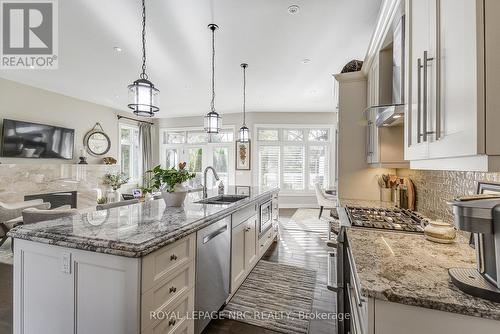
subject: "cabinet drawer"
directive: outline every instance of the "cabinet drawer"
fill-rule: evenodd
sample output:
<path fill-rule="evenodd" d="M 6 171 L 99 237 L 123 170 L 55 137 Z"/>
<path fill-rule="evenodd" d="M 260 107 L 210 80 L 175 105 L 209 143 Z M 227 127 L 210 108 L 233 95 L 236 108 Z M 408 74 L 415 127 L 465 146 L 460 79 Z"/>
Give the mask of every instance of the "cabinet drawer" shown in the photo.
<path fill-rule="evenodd" d="M 232 228 L 234 228 L 244 222 L 251 217 L 257 214 L 258 206 L 256 203 L 254 203 L 245 207 L 232 214 Z"/>
<path fill-rule="evenodd" d="M 195 276 L 194 274 L 195 262 L 193 261 L 183 268 L 165 279 L 162 283 L 142 294 L 141 311 L 142 309 L 142 319 L 141 323 L 143 328 L 149 326 L 154 320 L 150 320 L 150 312 L 159 311 L 163 312 L 167 311 L 176 303 L 179 298 L 184 298 L 187 292 L 194 287 Z"/>
<path fill-rule="evenodd" d="M 274 233 L 275 233 L 274 228 L 270 228 L 264 235 L 263 234 L 259 240 L 259 254 L 262 255 L 263 255 L 269 246 L 273 241 Z"/>
<path fill-rule="evenodd" d="M 186 297 L 177 302 L 169 309 L 165 309 L 164 313 L 158 314 L 157 318 L 150 321 L 147 326 L 143 327 L 142 334 L 192 334 L 194 331 L 194 323 L 192 319 L 194 308 L 194 289 L 191 289 L 186 296 Z M 148 317 L 149 319 L 149 312 Z"/>
<path fill-rule="evenodd" d="M 173 243 L 150 254 L 149 254 L 143 259 L 142 266 L 142 291 L 143 293 L 150 289 L 157 284 L 162 281 L 174 271 L 194 259 L 195 255 L 195 233 Z"/>

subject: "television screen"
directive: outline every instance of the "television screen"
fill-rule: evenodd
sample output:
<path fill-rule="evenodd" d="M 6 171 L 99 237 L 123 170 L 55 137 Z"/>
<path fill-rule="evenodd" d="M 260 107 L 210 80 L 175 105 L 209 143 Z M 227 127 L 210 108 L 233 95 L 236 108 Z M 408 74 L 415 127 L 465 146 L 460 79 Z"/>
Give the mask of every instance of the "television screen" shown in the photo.
<path fill-rule="evenodd" d="M 48 158 L 69 159 L 73 159 L 74 139 L 74 130 L 65 128 L 41 124 L 5 119 L 3 122 L 2 148 L 1 152 L 3 157 L 21 158 Z"/>

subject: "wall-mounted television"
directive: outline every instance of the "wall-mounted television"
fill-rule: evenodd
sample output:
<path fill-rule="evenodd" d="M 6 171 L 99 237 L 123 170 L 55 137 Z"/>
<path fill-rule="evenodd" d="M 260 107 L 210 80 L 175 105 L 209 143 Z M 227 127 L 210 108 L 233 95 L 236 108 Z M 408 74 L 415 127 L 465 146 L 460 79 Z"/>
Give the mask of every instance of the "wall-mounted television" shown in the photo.
<path fill-rule="evenodd" d="M 1 152 L 1 157 L 20 158 L 45 158 L 68 159 L 73 159 L 74 143 L 74 129 L 60 127 L 14 120 L 4 118 L 2 135 Z"/>

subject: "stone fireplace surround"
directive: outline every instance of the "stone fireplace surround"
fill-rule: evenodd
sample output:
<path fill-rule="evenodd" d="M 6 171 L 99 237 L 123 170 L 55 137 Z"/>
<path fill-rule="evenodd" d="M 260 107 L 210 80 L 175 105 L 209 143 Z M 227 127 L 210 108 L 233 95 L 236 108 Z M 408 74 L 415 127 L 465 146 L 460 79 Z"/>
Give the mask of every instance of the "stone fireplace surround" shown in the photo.
<path fill-rule="evenodd" d="M 58 192 L 62 192 L 77 191 L 77 209 L 84 209 L 96 206 L 97 199 L 100 194 L 104 195 L 106 188 L 102 182 L 104 175 L 108 173 L 116 173 L 120 170 L 119 165 L 91 165 L 63 164 L 0 164 L 0 201 L 9 203 L 24 201 L 25 196 Z"/>

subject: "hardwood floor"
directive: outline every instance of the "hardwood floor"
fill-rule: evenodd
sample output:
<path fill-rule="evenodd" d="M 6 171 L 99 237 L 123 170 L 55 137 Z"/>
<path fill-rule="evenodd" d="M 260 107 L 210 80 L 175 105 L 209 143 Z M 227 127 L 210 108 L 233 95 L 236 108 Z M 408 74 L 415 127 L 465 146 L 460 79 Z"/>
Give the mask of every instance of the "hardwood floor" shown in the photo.
<path fill-rule="evenodd" d="M 13 269 L 12 265 L 0 263 L 0 334 L 8 334 L 13 332 L 12 323 L 13 323 L 12 300 L 12 296 L 13 288 L 12 284 L 13 278 Z"/>
<path fill-rule="evenodd" d="M 327 253 L 329 249 L 326 245 L 327 236 L 324 233 L 312 232 L 296 228 L 296 224 L 286 225 L 297 209 L 280 209 L 280 228 L 281 238 L 278 242 L 273 244 L 264 256 L 264 260 L 292 265 L 315 270 L 317 274 L 312 313 L 326 314 L 333 315 L 336 308 L 336 294 L 330 291 L 326 288 L 327 276 Z M 232 320 L 220 319 L 211 322 L 204 332 L 204 334 L 235 333 L 247 334 L 260 333 L 276 333 L 265 329 Z M 337 332 L 335 322 L 330 316 L 330 320 L 324 320 L 314 319 L 310 321 L 309 334 L 332 334 Z"/>

